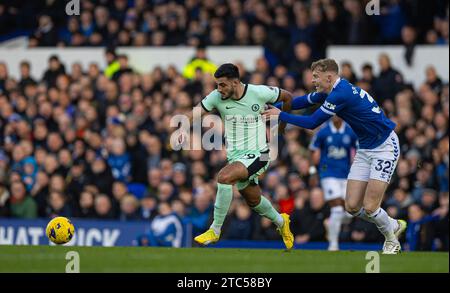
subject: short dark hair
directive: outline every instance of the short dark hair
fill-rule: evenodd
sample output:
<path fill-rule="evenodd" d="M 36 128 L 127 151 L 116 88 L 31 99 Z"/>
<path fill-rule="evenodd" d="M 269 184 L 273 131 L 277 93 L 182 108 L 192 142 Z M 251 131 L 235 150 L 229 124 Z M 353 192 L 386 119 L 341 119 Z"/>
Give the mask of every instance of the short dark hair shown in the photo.
<path fill-rule="evenodd" d="M 225 77 L 228 78 L 235 78 L 239 79 L 239 71 L 237 66 L 231 63 L 226 63 L 224 64 L 223 64 L 218 68 L 214 74 L 214 77 L 217 78 Z"/>
<path fill-rule="evenodd" d="M 52 55 L 49 57 L 49 61 L 58 61 L 59 63 L 59 59 L 57 55 Z"/>
<path fill-rule="evenodd" d="M 320 71 L 321 72 L 326 72 L 330 71 L 336 73 L 336 75 L 339 71 L 339 67 L 335 60 L 333 59 L 322 59 L 312 63 L 311 67 L 311 71 L 313 71 L 316 69 Z"/>
<path fill-rule="evenodd" d="M 373 70 L 373 66 L 371 64 L 367 63 L 366 63 L 362 66 L 362 70 L 364 71 L 367 70 L 371 70 L 371 71 Z"/>
<path fill-rule="evenodd" d="M 26 68 L 30 69 L 30 63 L 27 61 L 23 61 L 20 63 L 20 67 L 28 67 Z"/>

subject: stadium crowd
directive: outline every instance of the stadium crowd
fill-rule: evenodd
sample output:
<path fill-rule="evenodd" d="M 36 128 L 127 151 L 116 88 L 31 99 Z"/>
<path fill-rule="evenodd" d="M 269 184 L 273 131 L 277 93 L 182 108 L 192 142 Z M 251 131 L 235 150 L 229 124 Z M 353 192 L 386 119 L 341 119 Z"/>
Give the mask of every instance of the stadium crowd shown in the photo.
<path fill-rule="evenodd" d="M 10 78 L 5 63 L 0 64 L 0 216 L 19 218 L 51 217 L 56 215 L 85 218 L 151 221 L 155 216 L 175 214 L 185 223 L 192 223 L 193 233 L 203 232 L 210 224 L 215 194 L 215 178 L 218 171 L 226 162 L 225 150 L 208 151 L 202 150 L 173 151 L 169 142 L 171 133 L 177 129 L 169 126 L 171 117 L 189 110 L 216 86 L 211 74 L 197 70 L 194 79 L 186 79 L 174 67 L 156 68 L 150 73 L 138 74 L 129 67 L 126 56 L 120 55 L 120 66 L 106 76 L 104 70 L 93 63 L 86 69 L 76 62 L 67 69 L 57 56 L 50 57 L 47 72 L 37 79 L 30 75 L 30 63 L 24 60 L 20 66 L 21 79 Z M 424 83 L 416 90 L 403 82 L 401 73 L 394 69 L 386 55 L 381 55 L 378 61 L 383 71 L 375 76 L 369 63 L 362 67 L 361 74 L 356 74 L 350 63 L 342 64 L 342 75 L 374 95 L 389 117 L 396 121 L 401 144 L 402 155 L 383 204 L 392 216 L 407 219 L 414 228 L 408 240 L 411 249 L 448 249 L 448 174 L 449 142 L 448 138 L 449 88 L 430 66 L 424 74 Z M 291 214 L 296 243 L 325 240 L 329 209 L 325 204 L 316 169 L 312 165 L 308 146 L 313 132 L 289 126 L 285 135 L 280 140 L 279 155 L 261 181 L 265 196 L 271 199 L 281 211 Z M 224 227 L 223 239 L 279 239 L 274 226 L 251 211 L 235 191 L 235 199 Z M 300 81 L 285 74 L 287 67 L 279 66 L 271 73 L 267 61 L 262 58 L 257 60 L 256 71 L 248 73 L 242 64 L 238 63 L 244 82 L 284 87 L 297 95 L 312 91 L 311 82 L 307 79 Z M 381 241 L 381 236 L 373 225 L 355 219 L 344 226 L 341 236 L 342 241 L 365 242 Z M 116 58 L 112 51 L 107 51 L 106 56 Z M 310 69 L 305 69 L 303 76 L 310 76 Z"/>
<path fill-rule="evenodd" d="M 299 72 L 298 65 L 302 66 L 310 60 L 302 60 L 303 44 L 307 44 L 312 50 L 312 57 L 316 59 L 325 57 L 326 47 L 330 44 L 347 44 L 351 45 L 372 44 L 402 44 L 412 49 L 415 44 L 448 44 L 448 1 L 390 0 L 380 1 L 379 15 L 366 15 L 366 5 L 370 0 L 311 0 L 307 1 L 281 0 L 260 1 L 256 0 L 160 0 L 156 1 L 136 0 L 80 0 L 80 15 L 69 16 L 64 13 L 67 3 L 63 1 L 37 1 L 5 0 L 0 3 L 0 35 L 30 35 L 29 46 L 110 46 L 164 46 L 185 45 L 196 46 L 202 43 L 209 46 L 248 45 L 261 45 L 265 47 L 268 60 L 272 67 L 278 64 L 293 65 L 290 69 L 294 75 Z"/>
<path fill-rule="evenodd" d="M 81 16 L 69 17 L 63 14 L 65 1 L 7 1 L 0 2 L 0 37 L 11 33 L 11 27 L 29 31 L 29 46 L 136 46 L 189 45 L 198 47 L 196 56 L 186 67 L 201 59 L 200 70 L 179 72 L 175 67 L 157 68 L 148 73 L 138 73 L 129 66 L 127 55 L 115 55 L 114 49 L 106 49 L 105 56 L 108 66 L 101 69 L 95 62 L 84 68 L 78 63 L 66 64 L 55 55 L 48 59 L 48 68 L 42 76 L 31 76 L 31 64 L 25 60 L 20 65 L 20 79 L 11 78 L 5 63 L 0 62 L 0 218 L 48 218 L 57 215 L 82 218 L 151 221 L 158 216 L 175 215 L 191 226 L 194 235 L 205 230 L 210 224 L 215 194 L 217 172 L 226 162 L 226 151 L 173 151 L 169 142 L 171 133 L 170 120 L 174 115 L 188 111 L 216 86 L 211 74 L 215 65 L 206 59 L 204 45 L 262 45 L 265 49 L 264 57 L 259 58 L 252 73 L 238 63 L 243 82 L 279 86 L 297 95 L 312 91 L 310 63 L 324 55 L 327 44 L 402 44 L 408 48 L 405 58 L 411 58 L 415 44 L 448 44 L 448 1 L 382 1 L 381 16 L 367 18 L 362 1 L 350 0 L 273 1 L 205 0 L 170 1 L 114 0 L 81 1 Z M 402 74 L 393 67 L 387 55 L 381 55 L 377 61 L 382 72 L 374 74 L 373 64 L 367 63 L 361 68 L 353 68 L 350 62 L 341 64 L 341 75 L 369 92 L 396 123 L 401 145 L 401 158 L 382 205 L 394 217 L 408 220 L 409 226 L 405 240 L 410 250 L 448 250 L 449 87 L 431 66 L 424 73 L 424 83 L 416 88 L 404 82 Z M 313 132 L 289 126 L 280 141 L 279 156 L 260 181 L 264 194 L 282 211 L 290 214 L 296 243 L 325 240 L 329 209 L 325 203 L 316 168 L 312 164 L 308 148 Z M 246 239 L 273 240 L 280 238 L 271 222 L 254 214 L 236 192 L 223 232 L 222 239 Z M 382 242 L 382 237 L 374 225 L 355 219 L 344 225 L 340 239 L 349 242 Z"/>

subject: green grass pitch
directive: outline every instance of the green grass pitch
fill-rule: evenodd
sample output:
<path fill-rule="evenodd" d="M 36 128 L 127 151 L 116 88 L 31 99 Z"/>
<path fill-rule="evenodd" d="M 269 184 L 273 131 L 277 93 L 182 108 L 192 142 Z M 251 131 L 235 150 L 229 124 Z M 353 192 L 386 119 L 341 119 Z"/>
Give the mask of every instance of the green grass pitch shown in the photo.
<path fill-rule="evenodd" d="M 342 251 L 338 252 L 295 250 L 287 252 L 282 250 L 256 249 L 226 249 L 204 248 L 161 248 L 139 247 L 79 247 L 57 246 L 0 246 L 0 273 L 7 272 L 65 272 L 65 268 L 68 261 L 65 256 L 68 251 L 78 251 L 80 258 L 80 272 L 175 272 L 179 273 L 210 272 L 245 272 L 249 273 L 280 272 L 348 272 L 363 273 L 369 260 L 366 260 L 366 251 Z M 398 255 L 388 256 L 380 255 L 380 272 L 449 272 L 449 254 L 434 252 L 405 252 Z"/>

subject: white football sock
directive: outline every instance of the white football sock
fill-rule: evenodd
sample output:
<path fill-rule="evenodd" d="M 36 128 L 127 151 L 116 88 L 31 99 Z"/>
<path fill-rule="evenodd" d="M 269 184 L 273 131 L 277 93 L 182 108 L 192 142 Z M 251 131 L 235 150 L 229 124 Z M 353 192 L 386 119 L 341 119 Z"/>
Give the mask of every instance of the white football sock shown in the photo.
<path fill-rule="evenodd" d="M 335 206 L 330 209 L 331 211 L 328 228 L 328 239 L 331 245 L 337 245 L 341 228 L 342 221 L 344 216 L 344 210 L 342 206 Z"/>
<path fill-rule="evenodd" d="M 368 222 L 374 223 L 373 221 L 368 215 L 364 209 L 365 208 L 361 208 L 355 215 L 354 213 L 354 217 L 357 217 L 364 220 Z"/>
<path fill-rule="evenodd" d="M 393 219 L 389 217 L 389 216 L 384 209 L 380 208 L 378 208 L 375 212 L 367 216 L 375 223 L 375 224 L 381 233 L 385 236 L 386 240 L 391 241 L 396 240 L 394 233 L 393 225 L 391 225 L 391 220 L 394 220 Z"/>

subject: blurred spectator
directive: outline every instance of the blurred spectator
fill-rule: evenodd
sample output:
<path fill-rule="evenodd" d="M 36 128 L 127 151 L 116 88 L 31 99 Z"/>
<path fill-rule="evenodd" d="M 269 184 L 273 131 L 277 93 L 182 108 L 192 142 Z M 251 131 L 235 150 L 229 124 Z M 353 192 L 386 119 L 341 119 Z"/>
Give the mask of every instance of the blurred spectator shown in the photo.
<path fill-rule="evenodd" d="M 186 65 L 183 70 L 183 76 L 188 79 L 193 79 L 196 74 L 196 71 L 199 70 L 202 72 L 212 74 L 216 71 L 217 67 L 216 65 L 209 60 L 208 59 L 206 53 L 206 47 L 202 45 L 196 48 L 195 56 Z"/>
<path fill-rule="evenodd" d="M 257 223 L 254 230 L 253 234 L 252 239 L 259 240 L 279 240 L 280 238 L 279 232 L 276 230 L 276 226 L 271 222 L 271 220 L 265 217 L 260 217 L 256 216 L 257 220 L 256 218 Z"/>
<path fill-rule="evenodd" d="M 127 187 L 125 183 L 120 181 L 115 181 L 112 186 L 112 203 L 114 211 L 115 214 L 119 214 L 121 209 L 120 204 L 123 198 L 128 194 L 128 190 Z"/>
<path fill-rule="evenodd" d="M 108 163 L 111 168 L 112 174 L 115 180 L 126 182 L 130 181 L 131 170 L 131 166 L 130 157 L 126 150 L 126 146 L 124 140 L 117 138 L 112 140 L 110 153 L 108 157 Z"/>
<path fill-rule="evenodd" d="M 416 30 L 411 26 L 405 25 L 402 29 L 401 33 L 402 41 L 405 46 L 405 59 L 408 65 L 411 66 L 412 64 L 412 58 L 414 53 L 414 49 L 416 44 L 417 38 Z"/>
<path fill-rule="evenodd" d="M 121 212 L 119 218 L 121 221 L 138 220 L 140 219 L 138 211 L 139 206 L 139 202 L 138 201 L 133 195 L 127 194 L 122 198 L 120 202 L 120 206 Z"/>
<path fill-rule="evenodd" d="M 4 62 L 0 62 L 0 94 L 4 92 L 6 92 L 6 82 L 8 78 L 8 70 L 6 65 Z"/>
<path fill-rule="evenodd" d="M 174 189 L 173 185 L 169 182 L 163 182 L 158 186 L 157 197 L 159 202 L 170 202 L 173 200 L 174 194 Z"/>
<path fill-rule="evenodd" d="M 0 184 L 0 217 L 9 217 L 10 215 L 10 211 L 9 207 L 10 201 L 9 203 L 10 194 L 6 186 L 4 186 L 1 182 Z"/>
<path fill-rule="evenodd" d="M 285 213 L 290 214 L 293 212 L 294 208 L 294 199 L 289 193 L 287 186 L 283 185 L 280 185 L 276 187 L 275 194 L 275 200 L 277 203 L 279 207 L 279 212 L 281 213 Z"/>
<path fill-rule="evenodd" d="M 39 171 L 36 176 L 36 180 L 34 185 L 30 192 L 30 194 L 34 199 L 38 207 L 38 216 L 41 217 L 45 217 L 46 215 L 47 202 L 49 191 L 49 177 L 45 172 L 41 171 Z"/>
<path fill-rule="evenodd" d="M 66 190 L 68 195 L 72 198 L 74 202 L 78 202 L 80 195 L 85 185 L 87 184 L 88 180 L 85 173 L 86 168 L 83 159 L 77 159 L 73 161 L 73 162 L 67 175 L 66 186 L 67 186 Z"/>
<path fill-rule="evenodd" d="M 26 86 L 29 85 L 34 85 L 38 83 L 31 77 L 31 66 L 30 62 L 26 61 L 22 61 L 20 64 L 20 75 L 21 75 L 19 83 L 20 88 L 25 89 Z"/>
<path fill-rule="evenodd" d="M 373 90 L 374 85 L 376 81 L 376 79 L 375 75 L 373 71 L 373 67 L 371 64 L 367 63 L 362 66 L 362 76 L 358 83 L 358 87 L 359 86 L 365 90 L 373 95 L 374 95 Z"/>
<path fill-rule="evenodd" d="M 435 238 L 437 249 L 443 251 L 449 251 L 449 192 L 442 192 L 439 197 L 439 208 L 433 211 L 432 215 L 438 215 L 439 219 L 437 223 L 435 232 L 436 240 Z"/>
<path fill-rule="evenodd" d="M 12 217 L 28 219 L 32 219 L 37 217 L 37 207 L 36 203 L 31 196 L 27 195 L 25 185 L 19 181 L 11 183 L 10 194 L 10 211 Z"/>
<path fill-rule="evenodd" d="M 340 69 L 341 69 L 340 75 L 346 79 L 353 84 L 356 84 L 357 80 L 356 74 L 355 74 L 352 66 L 350 62 L 343 62 L 341 65 Z"/>
<path fill-rule="evenodd" d="M 112 207 L 110 198 L 108 196 L 103 194 L 100 194 L 96 196 L 95 201 L 95 208 L 96 218 L 101 219 L 113 219 L 115 216 Z"/>
<path fill-rule="evenodd" d="M 92 163 L 90 172 L 88 176 L 89 180 L 89 183 L 94 185 L 98 187 L 101 193 L 104 193 L 108 195 L 112 195 L 112 184 L 114 180 L 109 167 L 106 163 L 104 159 L 100 157 L 96 157 Z"/>
<path fill-rule="evenodd" d="M 312 189 L 309 200 L 302 207 L 302 200 L 297 199 L 296 207 L 292 215 L 292 222 L 291 226 L 295 239 L 295 243 L 301 244 L 312 241 L 325 241 L 325 237 L 326 233 L 324 225 L 324 221 L 329 215 L 329 209 L 325 204 L 323 193 L 321 189 L 316 187 Z"/>
<path fill-rule="evenodd" d="M 421 206 L 416 204 L 413 204 L 408 209 L 408 219 L 409 217 L 408 227 L 406 233 L 406 237 L 408 249 L 412 251 L 421 250 L 432 250 L 433 240 L 434 228 L 432 224 L 433 221 L 437 221 L 439 219 L 439 215 L 433 216 L 426 216 Z"/>
<path fill-rule="evenodd" d="M 403 83 L 403 78 L 401 74 L 391 66 L 391 61 L 388 55 L 384 54 L 381 54 L 378 59 L 380 68 L 380 75 L 378 76 L 374 85 L 373 91 L 377 100 L 378 104 L 383 105 L 386 100 L 393 100 L 398 92 L 402 89 Z"/>
<path fill-rule="evenodd" d="M 437 95 L 441 94 L 443 87 L 443 83 L 441 79 L 437 74 L 436 70 L 433 66 L 429 66 L 426 70 L 426 83 Z"/>
<path fill-rule="evenodd" d="M 311 64 L 312 64 L 311 49 L 309 45 L 308 44 L 304 42 L 300 42 L 294 46 L 294 51 L 295 59 L 290 63 L 289 68 L 289 72 L 290 72 L 301 78 L 304 70 L 309 69 Z"/>
<path fill-rule="evenodd" d="M 345 0 L 344 3 L 344 7 L 348 12 L 350 14 L 347 21 L 348 25 L 347 31 L 348 35 L 347 43 L 355 45 L 367 44 L 371 42 L 370 36 L 372 36 L 375 30 L 373 25 L 367 17 L 364 17 L 365 13 L 365 7 L 363 2 L 356 0 Z"/>
<path fill-rule="evenodd" d="M 397 210 L 396 211 L 396 218 L 402 219 L 406 219 L 407 217 L 407 212 L 408 208 L 414 201 L 410 194 L 409 194 L 404 190 L 400 188 L 396 189 L 393 193 L 393 195 L 389 200 L 385 201 L 388 206 L 395 206 Z"/>
<path fill-rule="evenodd" d="M 49 218 L 53 218 L 57 216 L 69 217 L 73 216 L 70 208 L 66 202 L 66 199 L 62 192 L 56 191 L 54 191 L 49 194 L 49 204 L 47 210 L 47 217 Z"/>
<path fill-rule="evenodd" d="M 87 191 L 83 191 L 80 195 L 79 204 L 79 209 L 77 213 L 76 214 L 77 217 L 84 218 L 94 218 L 95 216 L 94 202 L 95 200 L 94 196 L 91 192 Z"/>
<path fill-rule="evenodd" d="M 406 21 L 406 17 L 404 9 L 399 1 L 385 1 L 383 6 L 381 15 L 376 18 L 379 32 L 380 32 L 380 41 L 385 44 L 392 43 L 399 43 L 401 36 L 401 28 L 405 25 Z"/>
<path fill-rule="evenodd" d="M 118 70 L 113 73 L 112 75 L 112 79 L 116 81 L 118 81 L 122 75 L 128 73 L 132 73 L 133 71 L 129 66 L 128 60 L 128 56 L 126 55 L 119 55 L 117 58 L 117 59 L 119 66 Z"/>
<path fill-rule="evenodd" d="M 155 198 L 151 196 L 146 196 L 141 200 L 140 207 L 140 217 L 144 220 L 152 220 L 157 214 L 157 202 Z"/>
<path fill-rule="evenodd" d="M 108 48 L 105 52 L 105 57 L 107 65 L 107 66 L 104 71 L 105 76 L 109 78 L 112 78 L 115 73 L 119 70 L 121 66 L 118 60 L 117 61 L 117 56 L 114 49 L 112 48 Z"/>
<path fill-rule="evenodd" d="M 209 221 L 213 207 L 210 199 L 208 195 L 203 191 L 195 195 L 193 207 L 187 217 L 188 222 L 193 225 L 192 226 L 193 235 L 198 235 L 196 234 L 201 233 L 206 230 L 209 225 Z"/>
<path fill-rule="evenodd" d="M 346 225 L 342 228 L 341 237 L 343 241 L 348 241 L 360 243 L 360 242 L 365 243 L 382 242 L 383 236 L 379 233 L 377 233 L 377 227 L 372 224 L 360 219 L 354 219 L 347 229 Z"/>
<path fill-rule="evenodd" d="M 227 239 L 240 240 L 250 240 L 254 231 L 253 218 L 254 215 L 249 207 L 245 202 L 241 201 L 237 201 L 235 211 L 230 216 L 229 223 L 224 233 L 224 237 Z"/>
<path fill-rule="evenodd" d="M 55 87 L 57 78 L 60 74 L 65 74 L 65 68 L 63 64 L 62 65 L 60 61 L 58 57 L 59 56 L 53 55 L 49 58 L 48 63 L 48 69 L 46 70 L 42 79 L 45 83 L 48 88 Z"/>
<path fill-rule="evenodd" d="M 46 46 L 44 47 L 55 46 L 57 43 L 57 30 L 53 22 L 52 18 L 48 15 L 40 15 L 38 23 L 38 27 L 30 40 L 30 47 L 35 46 Z"/>
<path fill-rule="evenodd" d="M 179 218 L 172 210 L 168 203 L 161 203 L 158 208 L 158 216 L 156 216 L 152 222 L 151 229 L 149 233 L 140 237 L 139 241 L 141 245 L 158 246 L 181 247 L 184 233 L 182 223 Z"/>

